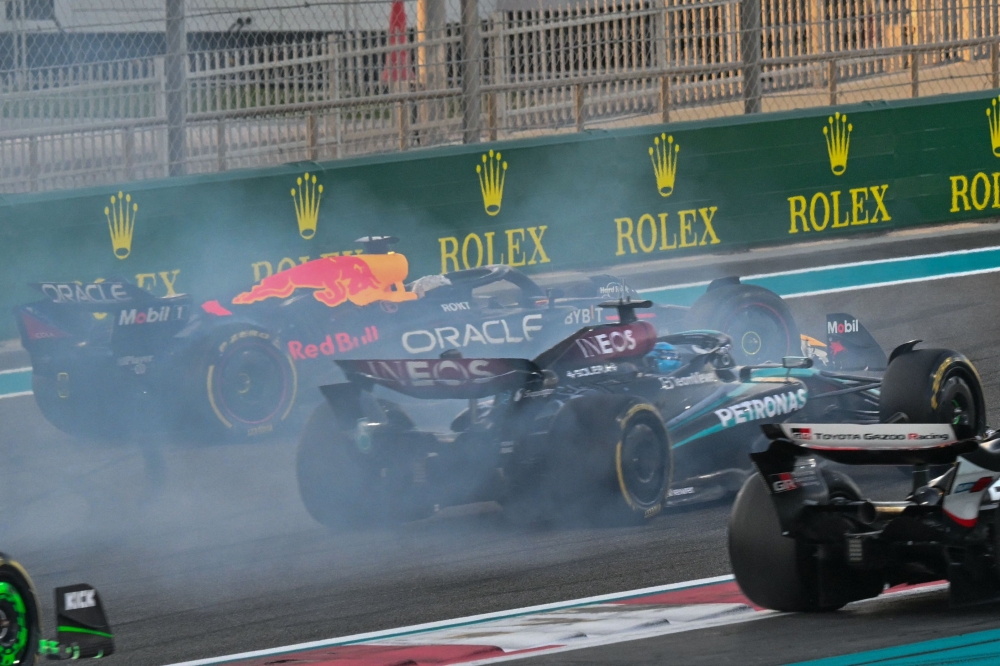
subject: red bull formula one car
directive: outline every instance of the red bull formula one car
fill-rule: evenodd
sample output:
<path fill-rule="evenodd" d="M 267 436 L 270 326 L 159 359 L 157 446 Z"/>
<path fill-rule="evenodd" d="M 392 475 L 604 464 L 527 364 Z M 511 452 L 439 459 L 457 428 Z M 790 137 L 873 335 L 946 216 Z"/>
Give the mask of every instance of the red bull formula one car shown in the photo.
<path fill-rule="evenodd" d="M 658 514 L 665 506 L 717 499 L 736 492 L 752 472 L 746 454 L 766 447 L 761 423 L 870 423 L 924 398 L 925 384 L 900 375 L 897 368 L 927 353 L 912 351 L 913 342 L 896 350 L 890 363 L 866 330 L 849 314 L 828 315 L 828 347 L 840 350 L 830 365 L 816 368 L 812 357 L 786 357 L 781 364 L 737 365 L 729 336 L 708 330 L 662 334 L 635 314 L 652 303 L 626 302 L 604 304 L 618 311 L 617 322 L 584 327 L 531 360 L 512 358 L 463 358 L 457 349 L 436 359 L 338 360 L 349 381 L 320 388 L 326 400 L 317 407 L 302 436 L 298 456 L 298 482 L 304 505 L 316 520 L 331 527 L 368 526 L 426 517 L 439 507 L 489 500 L 499 501 L 514 517 L 532 519 L 644 520 Z M 963 424 L 975 433 L 984 429 L 982 392 L 971 364 L 951 351 L 938 361 L 932 417 Z M 450 399 L 466 401 L 453 409 L 448 428 L 418 426 L 430 406 Z M 425 401 L 408 411 L 391 398 L 396 393 Z"/>
<path fill-rule="evenodd" d="M 15 666 L 31 666 L 40 654 L 49 659 L 73 659 L 106 657 L 114 653 L 114 641 L 97 590 L 89 585 L 81 584 L 57 588 L 55 594 L 57 637 L 54 641 L 43 639 L 39 613 L 40 605 L 30 578 L 22 566 L 0 552 L 0 663 Z"/>
<path fill-rule="evenodd" d="M 406 284 L 408 265 L 405 255 L 389 250 L 394 237 L 361 238 L 364 254 L 316 259 L 268 277 L 245 291 L 200 302 L 187 295 L 157 298 L 121 279 L 92 284 L 44 283 L 36 285 L 45 299 L 16 308 L 22 343 L 32 357 L 34 397 L 47 419 L 69 433 L 111 435 L 139 429 L 186 427 L 209 436 L 228 435 L 239 438 L 267 435 L 295 418 L 297 402 L 308 412 L 318 398 L 314 387 L 342 378 L 332 360 L 372 357 L 433 358 L 450 348 L 475 357 L 534 356 L 581 326 L 617 320 L 597 306 L 604 298 L 635 294 L 620 281 L 604 274 L 557 289 L 546 289 L 517 269 L 500 265 L 422 277 Z M 778 359 L 801 348 L 796 323 L 785 303 L 772 292 L 731 279 L 717 280 L 691 308 L 661 304 L 640 315 L 662 333 L 688 328 L 722 330 L 738 342 L 731 352 L 740 362 Z"/>

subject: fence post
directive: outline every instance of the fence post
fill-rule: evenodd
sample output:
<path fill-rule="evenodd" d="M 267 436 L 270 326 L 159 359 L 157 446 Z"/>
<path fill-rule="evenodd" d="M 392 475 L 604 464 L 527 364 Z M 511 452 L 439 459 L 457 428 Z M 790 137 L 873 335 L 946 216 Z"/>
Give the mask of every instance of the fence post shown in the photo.
<path fill-rule="evenodd" d="M 492 15 L 491 33 L 493 37 L 491 44 L 491 54 L 492 58 L 490 72 L 490 83 L 498 85 L 502 85 L 508 82 L 510 64 L 507 59 L 505 25 L 506 27 L 506 13 L 497 12 Z M 497 139 L 501 120 L 506 117 L 505 112 L 509 91 L 493 92 L 493 111 L 494 115 L 493 122 L 497 132 L 491 136 L 491 141 Z"/>
<path fill-rule="evenodd" d="M 911 53 L 910 65 L 911 83 L 911 96 L 914 98 L 919 97 L 919 67 L 920 53 Z"/>
<path fill-rule="evenodd" d="M 168 172 L 170 176 L 183 175 L 186 171 L 187 152 L 185 123 L 187 107 L 187 92 L 186 77 L 188 65 L 187 58 L 187 44 L 185 24 L 185 0 L 166 0 L 166 45 L 165 68 L 165 89 L 167 124 Z"/>
<path fill-rule="evenodd" d="M 417 77 L 419 88 L 425 91 L 441 90 L 447 88 L 447 44 L 441 43 L 446 37 L 445 31 L 447 19 L 445 0 L 417 0 Z M 441 130 L 429 125 L 435 121 L 447 119 L 445 104 L 440 98 L 426 98 L 421 101 L 418 110 L 418 120 L 421 125 L 420 133 L 421 145 L 431 145 L 439 141 Z M 427 46 L 428 40 L 437 42 Z"/>
<path fill-rule="evenodd" d="M 991 45 L 991 52 L 990 56 L 991 62 L 992 88 L 996 89 L 1000 88 L 1000 42 L 993 42 Z"/>
<path fill-rule="evenodd" d="M 740 0 L 740 40 L 743 80 L 743 88 L 744 110 L 746 114 L 757 113 L 761 112 L 761 46 L 762 32 L 760 0 Z"/>
<path fill-rule="evenodd" d="M 129 181 L 133 180 L 133 174 L 135 159 L 135 135 L 134 137 L 135 128 L 130 125 L 126 125 L 123 129 L 123 152 L 125 173 L 124 180 Z"/>
<path fill-rule="evenodd" d="M 342 41 L 338 39 L 335 44 L 335 56 L 333 66 L 333 77 L 334 81 L 333 90 L 333 101 L 339 101 L 341 97 L 340 93 L 341 85 L 341 51 Z M 335 125 L 335 158 L 342 158 L 343 128 L 344 124 L 343 119 L 343 109 L 338 105 L 334 110 L 333 117 Z"/>
<path fill-rule="evenodd" d="M 666 7 L 665 3 L 654 16 L 654 35 L 655 65 L 662 73 L 667 67 L 667 54 Z M 661 75 L 659 100 L 661 115 L 661 122 L 665 124 L 669 122 L 670 108 L 670 80 L 668 74 L 664 73 Z"/>
<path fill-rule="evenodd" d="M 492 142 L 497 140 L 498 134 L 497 121 L 498 123 L 497 112 L 497 93 L 489 93 L 487 96 L 487 111 L 488 133 L 488 140 Z"/>
<path fill-rule="evenodd" d="M 29 140 L 29 183 L 30 191 L 35 192 L 39 190 L 40 161 L 39 156 L 39 140 L 37 135 L 32 135 Z"/>
<path fill-rule="evenodd" d="M 218 162 L 217 169 L 220 173 L 227 170 L 227 132 L 226 123 L 224 118 L 219 118 L 216 123 L 217 157 Z"/>
<path fill-rule="evenodd" d="M 463 113 L 462 117 L 463 143 L 479 143 L 481 136 L 482 123 L 481 112 L 481 95 L 480 90 L 482 70 L 482 45 L 481 22 L 479 16 L 477 0 L 461 0 L 462 44 L 462 83 Z"/>
<path fill-rule="evenodd" d="M 318 158 L 318 132 L 316 111 L 313 110 L 308 113 L 306 121 L 307 158 L 309 161 L 316 161 Z"/>
<path fill-rule="evenodd" d="M 399 150 L 403 151 L 407 150 L 409 142 L 409 109 L 407 103 L 401 100 L 397 104 L 399 143 Z"/>
<path fill-rule="evenodd" d="M 837 103 L 838 97 L 837 89 L 839 73 L 839 68 L 836 60 L 832 60 L 828 62 L 829 105 L 834 107 Z"/>
<path fill-rule="evenodd" d="M 584 110 L 584 90 L 582 84 L 574 84 L 574 114 L 576 127 L 576 131 L 579 132 L 583 131 L 584 125 L 584 120 L 583 116 Z"/>
<path fill-rule="evenodd" d="M 670 77 L 666 74 L 661 75 L 660 88 L 660 97 L 661 119 L 661 123 L 665 124 L 670 122 Z"/>

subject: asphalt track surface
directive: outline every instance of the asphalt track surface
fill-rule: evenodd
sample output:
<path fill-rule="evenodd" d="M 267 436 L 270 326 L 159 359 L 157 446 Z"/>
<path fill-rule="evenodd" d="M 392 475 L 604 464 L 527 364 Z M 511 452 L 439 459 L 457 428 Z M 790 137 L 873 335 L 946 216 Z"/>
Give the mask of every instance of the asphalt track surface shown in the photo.
<path fill-rule="evenodd" d="M 294 480 L 294 440 L 242 445 L 197 445 L 152 434 L 141 442 L 86 442 L 62 434 L 44 421 L 30 397 L 0 400 L 0 487 L 2 548 L 23 562 L 36 580 L 51 628 L 51 587 L 85 581 L 100 588 L 119 642 L 115 664 L 162 664 L 718 575 L 730 572 L 725 546 L 728 505 L 718 504 L 673 511 L 641 528 L 603 529 L 579 527 L 528 530 L 513 526 L 491 505 L 471 507 L 393 530 L 336 535 L 313 523 L 300 504 Z M 997 604 L 949 611 L 943 593 L 930 594 L 825 616 L 783 616 L 750 623 L 531 659 L 527 663 L 778 664 L 999 627 Z M 803 331 L 822 338 L 825 312 L 846 311 L 857 315 L 886 349 L 913 338 L 964 351 L 975 361 L 984 380 L 990 414 L 1000 411 L 1000 346 L 996 341 L 1000 274 L 990 274 L 795 299 L 790 302 Z M 810 251 L 745 253 L 685 267 L 653 266 L 632 278 L 636 287 L 691 281 L 733 272 L 746 273 L 998 244 L 1000 229 L 991 225 L 958 231 L 814 246 Z M 875 493 L 887 497 L 906 485 L 892 474 L 859 479 Z"/>

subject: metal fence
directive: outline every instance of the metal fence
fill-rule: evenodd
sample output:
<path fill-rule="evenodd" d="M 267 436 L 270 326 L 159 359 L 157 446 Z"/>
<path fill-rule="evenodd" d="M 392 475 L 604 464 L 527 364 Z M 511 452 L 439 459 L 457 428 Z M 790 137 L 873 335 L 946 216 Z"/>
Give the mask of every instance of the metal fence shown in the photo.
<path fill-rule="evenodd" d="M 238 10 L 221 0 L 4 0 L 0 19 L 0 192 L 34 191 L 419 148 L 428 146 L 652 123 L 999 88 L 1000 3 L 993 0 L 585 0 L 569 5 L 551 0 L 328 0 L 246 0 Z"/>

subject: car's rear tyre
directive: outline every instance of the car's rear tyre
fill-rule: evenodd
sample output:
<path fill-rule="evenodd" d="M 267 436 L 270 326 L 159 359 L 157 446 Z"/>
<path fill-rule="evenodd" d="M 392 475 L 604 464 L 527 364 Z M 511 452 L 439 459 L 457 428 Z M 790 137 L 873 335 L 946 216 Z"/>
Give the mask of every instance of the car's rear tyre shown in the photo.
<path fill-rule="evenodd" d="M 801 342 L 796 322 L 786 303 L 774 292 L 758 286 L 735 283 L 714 285 L 692 305 L 684 320 L 684 327 L 689 330 L 704 329 L 724 332 L 733 339 L 732 354 L 736 362 L 741 365 L 780 361 L 782 357 L 801 354 Z"/>
<path fill-rule="evenodd" d="M 880 394 L 879 409 L 880 420 L 886 422 L 902 412 L 911 423 L 950 423 L 959 437 L 970 437 L 984 433 L 986 428 L 985 405 L 980 378 L 972 363 L 962 354 L 949 349 L 921 349 L 903 353 L 892 360 L 883 376 Z"/>
<path fill-rule="evenodd" d="M 295 403 L 297 390 L 297 377 L 293 362 L 282 350 L 273 335 L 262 328 L 246 325 L 216 331 L 196 348 L 194 361 L 190 364 L 189 388 L 195 399 L 193 407 L 210 437 L 221 436 L 231 439 L 243 440 L 272 435 L 286 422 Z"/>
<path fill-rule="evenodd" d="M 39 607 L 37 597 L 27 574 L 19 564 L 0 556 L 0 664 L 7 666 L 30 666 L 34 664 L 40 638 Z"/>
<path fill-rule="evenodd" d="M 737 496 L 730 516 L 728 541 L 729 555 L 735 578 L 744 594 L 754 603 L 763 607 L 787 612 L 828 611 L 837 610 L 850 601 L 876 595 L 881 588 L 878 581 L 859 575 L 855 578 L 835 567 L 820 567 L 817 548 L 783 535 L 777 512 L 763 478 L 756 472 L 744 484 Z M 861 497 L 858 487 L 846 476 L 824 469 L 822 473 L 830 491 L 831 501 L 855 501 Z"/>
<path fill-rule="evenodd" d="M 424 517 L 428 508 L 407 492 L 413 481 L 413 468 L 404 461 L 403 446 L 397 453 L 380 450 L 384 443 L 357 429 L 355 424 L 343 423 L 325 399 L 316 407 L 301 436 L 297 453 L 297 478 L 300 496 L 307 511 L 316 521 L 331 529 L 358 529 L 384 526 Z M 393 403 L 382 403 L 390 427 L 412 425 L 408 417 Z"/>
<path fill-rule="evenodd" d="M 602 525 L 622 525 L 643 523 L 661 512 L 672 480 L 673 460 L 669 437 L 657 410 L 651 405 L 628 396 L 586 396 L 569 401 L 555 420 L 544 450 L 537 451 L 536 460 L 524 478 L 512 478 L 510 494 L 503 504 L 513 518 L 522 522 L 585 522 Z"/>

